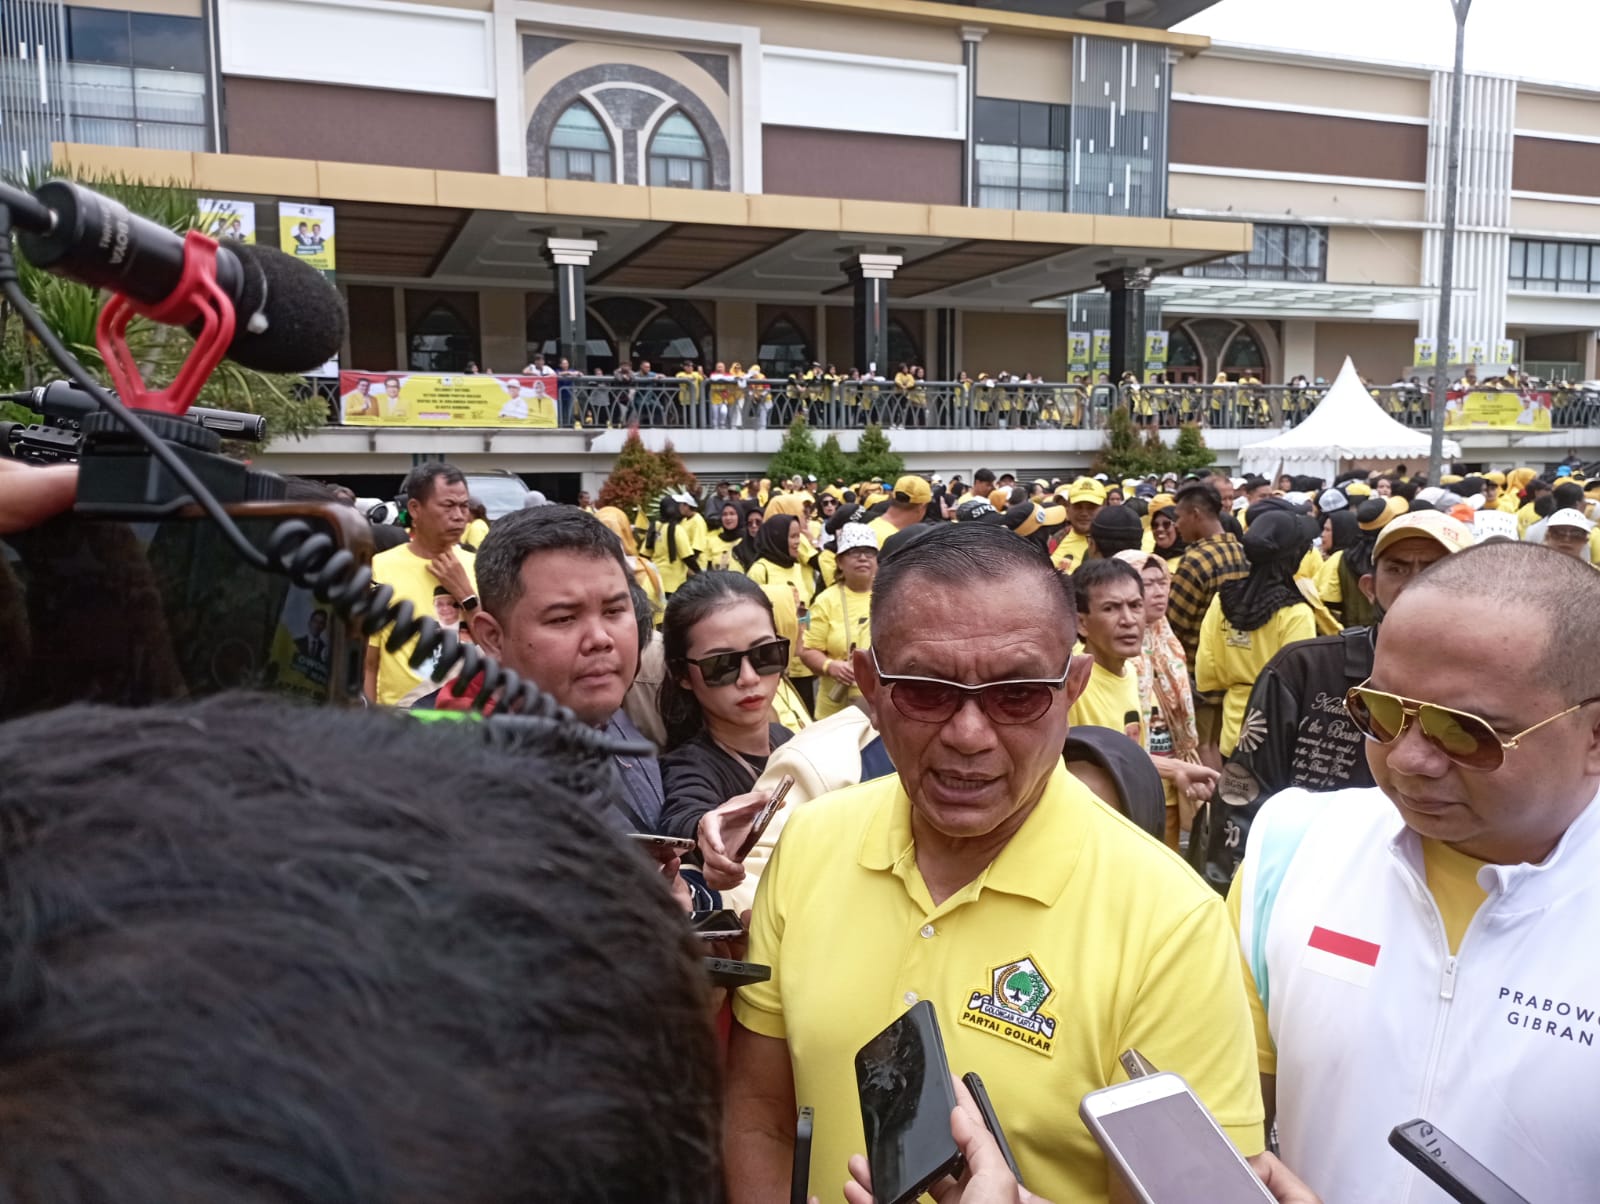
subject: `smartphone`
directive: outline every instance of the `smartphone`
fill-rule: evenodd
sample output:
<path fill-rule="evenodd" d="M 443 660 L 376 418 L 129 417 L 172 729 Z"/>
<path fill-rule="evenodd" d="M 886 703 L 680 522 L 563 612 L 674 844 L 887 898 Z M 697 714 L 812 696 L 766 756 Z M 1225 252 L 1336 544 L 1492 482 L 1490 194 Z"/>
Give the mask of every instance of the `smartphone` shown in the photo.
<path fill-rule="evenodd" d="M 933 1003 L 922 999 L 861 1048 L 855 1060 L 859 1099 L 876 1204 L 909 1204 L 943 1176 L 961 1174 L 962 1155 L 951 1133 L 950 1116 L 957 1102 Z"/>
<path fill-rule="evenodd" d="M 770 980 L 771 968 L 762 964 L 705 956 L 702 960 L 714 986 L 732 989 Z"/>
<path fill-rule="evenodd" d="M 1528 1204 L 1528 1201 L 1429 1122 L 1419 1118 L 1394 1127 L 1389 1136 L 1389 1145 L 1459 1204 Z"/>
<path fill-rule="evenodd" d="M 812 1145 L 814 1113 L 812 1108 L 808 1106 L 800 1108 L 797 1121 L 790 1194 L 791 1204 L 808 1204 L 809 1194 L 809 1166 Z"/>
<path fill-rule="evenodd" d="M 1158 1068 L 1136 1049 L 1130 1048 L 1122 1053 L 1119 1060 L 1130 1079 L 1135 1079 L 1158 1073 Z"/>
<path fill-rule="evenodd" d="M 679 855 L 696 850 L 697 843 L 693 838 L 677 837 L 641 832 L 633 832 L 626 835 L 652 853 L 660 852 L 664 853 L 668 852 Z"/>
<path fill-rule="evenodd" d="M 1014 1178 L 1021 1184 L 1022 1178 L 1015 1159 L 982 1080 L 976 1072 L 967 1072 L 962 1079 L 980 1112 L 986 1127 L 996 1142 Z"/>
<path fill-rule="evenodd" d="M 754 848 L 782 805 L 787 794 L 794 784 L 792 775 L 784 775 L 765 804 L 758 813 L 747 836 L 740 846 L 733 859 L 742 862 Z"/>
<path fill-rule="evenodd" d="M 1203 1199 L 1208 1204 L 1272 1204 L 1273 1198 L 1182 1077 L 1170 1072 L 1159 1072 L 1088 1093 L 1079 1105 L 1081 1119 L 1140 1204 L 1186 1204 Z"/>
<path fill-rule="evenodd" d="M 7 651 L 0 668 L 0 720 L 82 701 L 137 706 L 237 689 L 257 690 L 314 701 L 359 704 L 366 640 L 325 603 L 281 574 L 250 567 L 197 505 L 157 519 L 65 513 L 25 532 L 0 537 L 0 643 Z M 325 502 L 280 501 L 235 504 L 225 507 L 247 539 L 264 550 L 271 533 L 285 520 L 299 519 L 363 565 L 371 565 L 373 546 L 370 524 L 352 508 Z"/>
<path fill-rule="evenodd" d="M 690 925 L 696 936 L 704 940 L 733 940 L 745 935 L 745 931 L 738 915 L 731 910 L 720 909 L 718 910 L 694 911 L 689 914 Z"/>

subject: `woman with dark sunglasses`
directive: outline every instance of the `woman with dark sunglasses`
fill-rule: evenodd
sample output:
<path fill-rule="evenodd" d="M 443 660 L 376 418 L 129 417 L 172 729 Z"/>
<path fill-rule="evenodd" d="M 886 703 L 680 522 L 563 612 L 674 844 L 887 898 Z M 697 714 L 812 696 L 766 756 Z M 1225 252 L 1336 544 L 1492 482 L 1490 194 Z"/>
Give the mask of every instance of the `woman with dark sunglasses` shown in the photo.
<path fill-rule="evenodd" d="M 1167 498 L 1162 506 L 1152 506 L 1150 514 L 1150 528 L 1154 541 L 1154 552 L 1171 565 L 1182 559 L 1188 547 L 1179 534 L 1176 525 L 1176 509 Z"/>
<path fill-rule="evenodd" d="M 751 792 L 773 749 L 787 741 L 792 733 L 772 720 L 773 701 L 790 658 L 789 642 L 778 636 L 771 605 L 761 587 L 747 577 L 732 573 L 707 573 L 690 579 L 669 601 L 662 628 L 667 671 L 658 700 L 667 738 L 661 768 L 665 798 L 660 831 L 671 836 L 696 837 L 701 816 L 730 799 Z"/>

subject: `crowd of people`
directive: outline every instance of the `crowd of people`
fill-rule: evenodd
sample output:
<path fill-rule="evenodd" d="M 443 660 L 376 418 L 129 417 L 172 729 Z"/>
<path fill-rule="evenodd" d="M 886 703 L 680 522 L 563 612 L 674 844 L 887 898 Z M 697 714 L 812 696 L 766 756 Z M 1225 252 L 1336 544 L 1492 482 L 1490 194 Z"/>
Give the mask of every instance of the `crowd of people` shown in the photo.
<path fill-rule="evenodd" d="M 248 1200 L 288 1199 L 320 1175 L 329 1199 L 512 1199 L 536 1181 L 556 1200 L 788 1200 L 799 1109 L 814 1110 L 809 1185 L 820 1200 L 871 1199 L 853 1055 L 910 1004 L 934 1002 L 953 1070 L 981 1073 L 1027 1189 L 1009 1172 L 965 1094 L 950 1124 L 968 1169 L 934 1193 L 946 1204 L 1129 1199 L 1075 1109 L 1084 1095 L 1120 1079 L 1126 1049 L 1183 1076 L 1279 1204 L 1443 1199 L 1385 1145 L 1390 1128 L 1421 1114 L 1533 1202 L 1585 1200 L 1600 1166 L 1590 1137 L 1600 964 L 1571 950 L 1599 909 L 1591 858 L 1600 841 L 1600 646 L 1593 641 L 1600 485 L 1572 467 L 1441 476 L 1355 471 L 1330 482 L 1297 476 L 1018 480 L 1005 472 L 861 482 L 759 479 L 669 493 L 638 508 L 538 505 L 487 522 L 457 468 L 434 460 L 405 478 L 406 538 L 375 557 L 373 577 L 542 689 L 615 750 L 581 774 L 547 740 L 496 759 L 451 724 L 401 725 L 388 709 L 440 719 L 497 711 L 485 675 L 432 681 L 380 632 L 368 648 L 369 715 L 319 716 L 259 701 L 219 699 L 140 724 L 86 709 L 69 755 L 38 720 L 8 725 L 7 915 L 13 1022 L 39 1025 L 28 1056 L 83 1075 L 68 1113 L 20 1108 L 10 1163 L 105 1184 L 140 1175 L 156 1186 L 72 1198 L 193 1198 L 197 1183 L 250 1182 Z M 729 996 L 696 979 L 686 930 L 674 936 L 671 911 L 742 913 L 747 937 L 725 950 L 771 970 Z M 0 472 L 0 531 L 65 503 L 14 499 L 15 472 Z M 194 1144 L 172 1159 L 139 1101 L 154 1094 Z M 756 818 L 782 779 L 787 805 L 757 834 Z M 104 1124 L 119 1138 L 96 1149 L 72 1135 Z M 1020 970 L 1032 985 L 1024 1001 L 996 985 Z M 270 1158 L 242 1134 L 276 1133 Z M 228 754 L 251 748 L 249 782 Z M 158 801 L 142 819 L 117 799 Z"/>

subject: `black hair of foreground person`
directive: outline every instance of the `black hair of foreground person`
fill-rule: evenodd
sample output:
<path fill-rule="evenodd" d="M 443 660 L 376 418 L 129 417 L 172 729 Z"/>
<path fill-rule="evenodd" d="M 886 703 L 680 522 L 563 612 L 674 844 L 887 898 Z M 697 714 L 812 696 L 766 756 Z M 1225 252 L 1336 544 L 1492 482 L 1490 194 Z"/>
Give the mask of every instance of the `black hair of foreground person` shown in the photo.
<path fill-rule="evenodd" d="M 0 1202 L 7 1204 L 488 1204 L 492 1202 L 713 1201 L 720 1197 L 719 1090 L 706 984 L 692 939 L 642 856 L 615 838 L 576 789 L 593 776 L 549 744 L 507 752 L 487 747 L 476 724 L 423 724 L 391 714 L 307 708 L 253 696 L 223 696 L 202 703 L 133 711 L 77 705 L 0 727 L 0 940 L 4 947 L 0 997 Z"/>

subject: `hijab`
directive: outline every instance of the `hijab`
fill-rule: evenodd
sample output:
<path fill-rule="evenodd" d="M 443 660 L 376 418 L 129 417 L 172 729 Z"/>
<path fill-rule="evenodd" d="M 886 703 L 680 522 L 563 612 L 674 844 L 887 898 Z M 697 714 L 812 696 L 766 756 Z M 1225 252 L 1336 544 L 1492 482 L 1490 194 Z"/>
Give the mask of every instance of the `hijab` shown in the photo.
<path fill-rule="evenodd" d="M 1332 526 L 1332 547 L 1329 552 L 1344 550 L 1351 547 L 1360 539 L 1361 533 L 1355 513 L 1348 509 L 1334 511 L 1327 517 Z"/>
<path fill-rule="evenodd" d="M 740 506 L 740 530 L 742 538 L 733 548 L 733 554 L 742 569 L 747 573 L 759 557 L 760 553 L 758 547 L 759 529 L 755 536 L 749 535 L 747 527 L 750 514 L 760 515 L 761 506 L 754 499 L 743 502 Z"/>
<path fill-rule="evenodd" d="M 755 542 L 756 559 L 764 559 L 783 569 L 794 567 L 795 559 L 789 554 L 788 543 L 790 528 L 798 521 L 793 514 L 782 513 L 769 516 L 763 524 Z"/>
<path fill-rule="evenodd" d="M 1152 510 L 1150 515 L 1154 545 L 1153 553 L 1168 560 L 1179 560 L 1189 547 L 1177 530 L 1176 519 L 1177 512 L 1175 505 L 1165 505 L 1159 509 Z M 1171 546 L 1165 547 L 1154 540 L 1153 523 L 1157 516 L 1165 514 L 1173 526 L 1174 540 Z"/>
<path fill-rule="evenodd" d="M 1175 757 L 1195 764 L 1199 761 L 1197 728 L 1184 648 L 1164 615 L 1159 621 L 1145 625 L 1138 667 L 1139 693 L 1143 710 L 1148 716 L 1152 697 L 1159 706 L 1173 740 Z M 1136 549 L 1119 552 L 1115 558 L 1130 564 L 1143 579 L 1144 569 L 1157 564 L 1171 582 L 1171 568 L 1159 553 L 1148 553 Z"/>
<path fill-rule="evenodd" d="M 764 516 L 769 519 L 778 515 L 788 515 L 803 521 L 805 499 L 800 493 L 778 494 L 767 503 Z"/>
<path fill-rule="evenodd" d="M 719 511 L 719 518 L 717 527 L 714 536 L 724 544 L 735 544 L 744 537 L 744 529 L 745 513 L 738 503 L 730 499 L 724 501 Z M 738 521 L 732 530 L 727 529 L 721 520 L 729 509 L 734 510 Z"/>
<path fill-rule="evenodd" d="M 1276 612 L 1289 606 L 1303 604 L 1303 598 L 1294 580 L 1295 572 L 1312 542 L 1312 522 L 1304 516 L 1284 509 L 1269 509 L 1252 522 L 1242 542 L 1250 567 L 1248 577 L 1224 583 L 1218 594 L 1224 618 L 1236 631 L 1250 632 L 1264 626 Z"/>
<path fill-rule="evenodd" d="M 603 507 L 596 511 L 596 518 L 621 541 L 627 565 L 637 582 L 658 606 L 664 596 L 658 571 L 650 561 L 640 557 L 632 527 L 624 511 L 616 507 Z"/>

